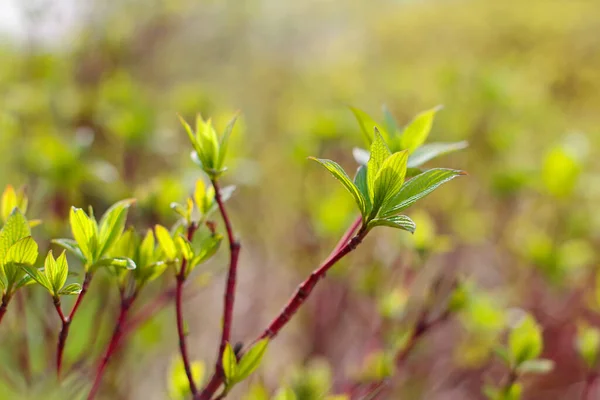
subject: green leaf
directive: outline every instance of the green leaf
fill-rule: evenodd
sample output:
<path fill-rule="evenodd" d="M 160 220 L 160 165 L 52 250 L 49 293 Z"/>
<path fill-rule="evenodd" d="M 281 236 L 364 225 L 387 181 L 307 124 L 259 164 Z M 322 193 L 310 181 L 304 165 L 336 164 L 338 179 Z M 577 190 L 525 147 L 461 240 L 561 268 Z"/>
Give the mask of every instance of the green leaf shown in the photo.
<path fill-rule="evenodd" d="M 527 373 L 536 374 L 545 374 L 553 370 L 554 366 L 554 362 L 552 360 L 544 359 L 535 359 L 531 360 L 528 360 L 522 363 L 518 368 L 518 372 L 521 374 Z"/>
<path fill-rule="evenodd" d="M 12 263 L 22 265 L 33 265 L 37 259 L 38 255 L 38 246 L 31 236 L 29 236 L 19 240 L 10 247 L 4 259 L 4 264 Z"/>
<path fill-rule="evenodd" d="M 99 241 L 100 249 L 98 252 L 97 257 L 102 257 L 113 245 L 123 232 L 127 216 L 128 208 L 136 201 L 133 199 L 125 199 L 114 204 L 107 210 L 101 219 L 99 229 Z"/>
<path fill-rule="evenodd" d="M 94 268 L 106 267 L 110 267 L 123 268 L 128 270 L 132 270 L 136 269 L 136 264 L 132 259 L 124 257 L 115 257 L 111 258 L 105 258 L 100 260 L 93 265 Z"/>
<path fill-rule="evenodd" d="M 235 384 L 235 380 L 237 375 L 237 361 L 236 356 L 233 349 L 229 343 L 227 343 L 223 353 L 222 360 L 222 365 L 226 380 L 227 387 L 228 386 Z"/>
<path fill-rule="evenodd" d="M 57 264 L 53 256 L 52 251 L 49 251 L 45 259 L 44 266 L 44 274 L 50 283 L 51 289 L 52 294 L 56 294 L 60 289 L 63 285 L 61 284 L 57 289 L 56 285 L 58 270 Z M 66 273 L 65 276 L 66 279 Z"/>
<path fill-rule="evenodd" d="M 350 108 L 359 124 L 361 131 L 363 134 L 368 145 L 371 145 L 374 139 L 373 137 L 373 133 L 376 129 L 383 134 L 387 138 L 389 137 L 387 132 L 383 129 L 384 127 L 379 124 L 365 112 L 359 109 L 352 107 Z"/>
<path fill-rule="evenodd" d="M 361 165 L 357 170 L 357 172 L 354 178 L 354 184 L 362 195 L 365 202 L 365 214 L 368 214 L 371 210 L 371 206 L 372 208 L 371 202 L 369 198 L 369 193 L 367 181 L 367 165 Z"/>
<path fill-rule="evenodd" d="M 386 130 L 392 135 L 394 135 L 400 132 L 400 128 L 397 124 L 395 119 L 391 113 L 388 107 L 384 104 L 382 107 L 382 111 L 384 116 L 384 122 Z"/>
<path fill-rule="evenodd" d="M 377 218 L 370 221 L 368 225 L 369 229 L 376 226 L 386 226 L 407 231 L 411 233 L 414 233 L 416 229 L 416 225 L 408 216 L 404 215 L 399 215 L 395 216 L 391 216 L 386 218 Z"/>
<path fill-rule="evenodd" d="M 389 205 L 383 214 L 384 217 L 393 215 L 407 208 L 413 204 L 418 200 L 426 196 L 443 184 L 461 175 L 466 175 L 463 171 L 437 168 L 426 171 L 418 175 L 405 183 L 397 194 L 389 201 Z"/>
<path fill-rule="evenodd" d="M 192 273 L 191 272 L 195 267 L 211 258 L 215 254 L 219 247 L 223 239 L 223 236 L 219 234 L 210 234 L 203 237 L 201 235 L 197 234 L 198 239 L 195 240 L 193 244 L 195 257 L 193 259 L 189 264 L 187 271 L 187 274 Z"/>
<path fill-rule="evenodd" d="M 78 245 L 76 241 L 72 239 L 68 239 L 64 238 L 66 239 L 53 239 L 51 242 L 58 245 L 62 247 L 73 254 L 80 260 L 84 262 L 86 261 L 86 259 Z"/>
<path fill-rule="evenodd" d="M 67 279 L 68 273 L 68 265 L 65 251 L 63 251 L 59 257 L 55 260 L 56 272 L 53 281 L 53 285 L 55 293 L 59 291 L 65 284 Z"/>
<path fill-rule="evenodd" d="M 370 149 L 370 157 L 367 166 L 367 184 L 369 191 L 369 199 L 374 205 L 375 181 L 377 176 L 385 160 L 391 155 L 390 151 L 378 130 L 376 128 L 373 142 Z"/>
<path fill-rule="evenodd" d="M 81 291 L 81 287 L 78 283 L 74 283 L 66 286 L 61 289 L 58 293 L 58 295 L 78 295 Z"/>
<path fill-rule="evenodd" d="M 138 268 L 147 266 L 152 264 L 156 261 L 155 258 L 155 242 L 154 232 L 149 229 L 146 234 L 139 247 L 138 253 L 139 255 L 138 259 L 139 263 Z"/>
<path fill-rule="evenodd" d="M 16 283 L 15 288 L 15 290 L 25 286 L 27 286 L 35 283 L 35 279 L 34 281 L 31 276 L 27 274 L 26 274 Z"/>
<path fill-rule="evenodd" d="M 184 236 L 180 234 L 175 238 L 177 246 L 179 249 L 179 251 L 184 259 L 189 260 L 193 258 L 194 254 L 191 248 L 191 246 L 189 242 Z"/>
<path fill-rule="evenodd" d="M 360 210 L 361 214 L 365 215 L 366 211 L 366 207 L 365 200 L 363 196 L 359 190 L 350 179 L 344 170 L 338 164 L 333 161 L 325 159 L 319 159 L 312 157 L 309 158 L 323 165 L 336 179 L 337 179 L 342 183 L 347 190 L 351 193 L 355 200 Z"/>
<path fill-rule="evenodd" d="M 266 352 L 269 343 L 269 339 L 264 339 L 259 341 L 243 356 L 239 362 L 236 375 L 236 381 L 240 382 L 247 378 L 250 375 L 258 368 Z"/>
<path fill-rule="evenodd" d="M 438 106 L 426 111 L 418 114 L 404 130 L 401 136 L 400 141 L 401 147 L 412 153 L 425 142 L 430 132 L 435 114 L 438 111 L 443 107 Z"/>
<path fill-rule="evenodd" d="M 97 244 L 97 226 L 95 221 L 91 218 L 80 208 L 72 207 L 70 213 L 70 223 L 73 236 L 81 252 L 88 263 L 95 261 L 95 255 Z"/>
<path fill-rule="evenodd" d="M 216 166 L 218 170 L 222 170 L 228 147 L 229 139 L 238 117 L 237 113 L 229 122 L 226 127 L 221 137 L 219 148 L 219 153 L 217 166 Z"/>
<path fill-rule="evenodd" d="M 402 151 L 392 155 L 385 160 L 375 178 L 374 187 L 373 211 L 381 208 L 385 212 L 386 207 L 389 200 L 396 195 L 404 183 L 406 172 L 406 166 L 408 158 L 408 151 Z"/>
<path fill-rule="evenodd" d="M 460 141 L 462 142 L 448 143 L 435 143 L 425 144 L 416 149 L 410 156 L 408 162 L 408 167 L 415 168 L 433 159 L 446 154 L 466 148 L 468 145 L 468 141 Z"/>
<path fill-rule="evenodd" d="M 156 238 L 163 252 L 168 260 L 175 260 L 177 257 L 177 248 L 174 241 L 169 232 L 166 228 L 161 225 L 156 225 L 155 230 Z"/>
<path fill-rule="evenodd" d="M 0 216 L 2 219 L 2 221 L 6 221 L 16 206 L 17 208 L 17 196 L 14 187 L 11 185 L 7 185 L 2 195 L 0 207 Z"/>
<path fill-rule="evenodd" d="M 5 257 L 10 247 L 18 241 L 31 235 L 28 223 L 21 211 L 16 207 L 11 213 L 2 229 L 0 231 L 0 260 Z"/>
<path fill-rule="evenodd" d="M 523 362 L 537 358 L 541 354 L 543 344 L 542 337 L 541 328 L 531 316 L 527 315 L 519 322 L 517 326 L 512 329 L 509 335 L 508 342 L 508 347 L 513 366 L 520 366 Z"/>
<path fill-rule="evenodd" d="M 36 282 L 48 290 L 53 297 L 55 293 L 53 289 L 52 284 L 48 279 L 45 273 L 36 268 L 32 265 L 22 265 L 21 267 L 26 273 L 29 276 Z"/>

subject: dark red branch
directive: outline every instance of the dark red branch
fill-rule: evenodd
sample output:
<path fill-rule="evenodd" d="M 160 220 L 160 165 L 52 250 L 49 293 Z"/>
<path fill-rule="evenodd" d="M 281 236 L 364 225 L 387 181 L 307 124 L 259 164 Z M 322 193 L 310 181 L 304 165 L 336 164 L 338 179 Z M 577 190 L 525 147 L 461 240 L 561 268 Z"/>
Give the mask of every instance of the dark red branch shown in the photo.
<path fill-rule="evenodd" d="M 185 372 L 188 379 L 190 390 L 193 395 L 197 395 L 197 389 L 191 369 L 191 364 L 188 353 L 186 341 L 186 334 L 183 319 L 183 310 L 182 301 L 183 289 L 186 278 L 187 266 L 187 260 L 183 257 L 179 272 L 176 277 L 175 299 L 176 319 L 180 351 Z M 196 224 L 192 223 L 188 228 L 187 233 L 187 239 L 191 242 L 194 234 L 197 228 Z"/>
<path fill-rule="evenodd" d="M 131 297 L 123 299 L 121 303 L 119 315 L 110 341 L 104 356 L 98 366 L 93 384 L 87 399 L 92 400 L 94 399 L 100 387 L 100 386 L 104 372 L 112 355 L 116 352 L 122 335 L 128 313 L 137 296 L 137 291 Z"/>
<path fill-rule="evenodd" d="M 274 338 L 284 326 L 288 323 L 291 318 L 304 303 L 309 296 L 316 285 L 326 274 L 330 268 L 346 255 L 356 248 L 362 242 L 368 231 L 363 229 L 355 236 L 343 246 L 334 255 L 329 258 L 302 283 L 300 284 L 295 293 L 278 315 L 265 330 L 258 340 L 267 338 L 271 339 Z"/>
<path fill-rule="evenodd" d="M 74 305 L 68 317 L 61 315 L 62 325 L 58 340 L 57 349 L 57 376 L 60 376 L 62 368 L 62 363 L 65 346 L 69 333 L 71 323 L 79 307 L 89 288 L 90 283 L 93 276 L 91 272 L 86 272 L 82 286 L 82 289 L 78 296 Z M 62 309 L 61 311 L 60 316 L 62 313 Z"/>
<path fill-rule="evenodd" d="M 1 322 L 7 310 L 7 307 L 10 301 L 10 296 L 9 296 L 5 294 L 5 295 L 2 296 L 2 301 L 0 305 L 0 322 Z"/>
<path fill-rule="evenodd" d="M 324 278 L 329 269 L 345 256 L 357 247 L 368 233 L 367 229 L 362 229 L 351 239 L 346 241 L 339 249 L 326 259 L 326 261 L 307 278 L 304 282 L 300 284 L 295 293 L 277 316 L 264 331 L 255 341 L 265 338 L 271 339 L 275 337 L 304 303 L 320 280 Z M 195 399 L 200 400 L 210 400 L 223 382 L 223 377 L 221 373 L 215 372 L 204 389 Z"/>
<path fill-rule="evenodd" d="M 235 238 L 232 226 L 221 196 L 220 189 L 217 181 L 213 179 L 212 183 L 215 190 L 215 199 L 217 203 L 226 229 L 230 251 L 230 259 L 224 301 L 222 329 L 219 351 L 216 364 L 217 371 L 222 375 L 222 357 L 228 342 L 230 342 L 234 304 L 235 300 L 235 292 L 237 277 L 237 267 L 241 245 Z"/>

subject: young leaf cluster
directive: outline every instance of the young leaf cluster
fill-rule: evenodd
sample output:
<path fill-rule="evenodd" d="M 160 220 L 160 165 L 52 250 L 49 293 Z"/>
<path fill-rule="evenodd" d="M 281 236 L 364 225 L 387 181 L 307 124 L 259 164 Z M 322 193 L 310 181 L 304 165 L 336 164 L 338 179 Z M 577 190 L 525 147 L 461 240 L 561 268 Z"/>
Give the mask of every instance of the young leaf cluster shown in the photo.
<path fill-rule="evenodd" d="M 126 286 L 128 277 L 132 279 L 138 289 L 159 277 L 164 271 L 169 264 L 164 260 L 161 249 L 157 245 L 153 230 L 149 229 L 146 233 L 143 238 L 131 227 L 122 234 L 113 247 L 111 254 L 131 260 L 136 266 L 134 270 L 129 270 L 122 268 L 111 268 L 112 272 L 118 277 L 119 283 L 123 290 Z"/>
<path fill-rule="evenodd" d="M 269 343 L 269 339 L 262 339 L 256 343 L 243 355 L 239 361 L 231 345 L 227 343 L 224 353 L 223 352 L 222 364 L 225 377 L 226 390 L 228 391 L 236 384 L 244 380 L 252 374 L 259 366 L 266 352 Z"/>
<path fill-rule="evenodd" d="M 215 198 L 215 191 L 212 185 L 207 186 L 203 179 L 197 179 L 193 196 L 187 198 L 185 205 L 175 202 L 171 203 L 171 207 L 183 220 L 187 226 L 195 223 L 199 225 L 205 222 L 210 215 L 218 208 Z M 227 186 L 220 190 L 221 197 L 224 202 L 228 200 L 235 190 L 235 186 Z"/>
<path fill-rule="evenodd" d="M 214 255 L 218 249 L 223 238 L 221 234 L 210 231 L 201 225 L 192 242 L 187 238 L 179 227 L 172 232 L 161 225 L 156 225 L 154 231 L 163 256 L 163 260 L 168 263 L 173 265 L 182 260 L 186 260 L 186 268 L 184 272 L 185 279 L 197 266 L 206 261 Z"/>
<path fill-rule="evenodd" d="M 361 213 L 364 229 L 370 229 L 375 226 L 388 226 L 412 232 L 416 229 L 415 223 L 407 216 L 398 214 L 445 183 L 461 175 L 465 175 L 462 171 L 438 168 L 429 170 L 405 182 L 409 150 L 404 150 L 393 153 L 385 142 L 381 135 L 375 127 L 374 139 L 371 145 L 369 161 L 364 165 L 360 166 L 353 181 L 338 164 L 330 160 L 312 158 L 327 169 L 335 178 L 339 180 L 352 195 Z"/>
<path fill-rule="evenodd" d="M 30 226 L 27 220 L 19 208 L 15 207 L 8 216 L 4 225 L 0 231 L 0 286 L 2 290 L 3 297 L 10 299 L 16 290 L 32 281 L 26 273 L 24 267 L 32 267 L 36 262 L 38 255 L 38 246 L 31 235 Z"/>
<path fill-rule="evenodd" d="M 385 124 L 379 124 L 365 112 L 353 107 L 351 109 L 358 122 L 368 144 L 372 143 L 375 139 L 373 132 L 373 126 L 378 130 L 389 145 L 392 152 L 407 150 L 409 155 L 407 165 L 410 176 L 419 172 L 418 167 L 431 160 L 445 154 L 466 148 L 468 143 L 464 141 L 451 143 L 425 143 L 430 133 L 435 115 L 442 107 L 438 106 L 420 113 L 404 128 L 400 128 L 385 105 L 383 109 Z M 353 152 L 357 162 L 362 165 L 366 164 L 370 158 L 367 151 L 356 147 Z"/>
<path fill-rule="evenodd" d="M 80 293 L 81 289 L 80 285 L 76 283 L 70 284 L 65 286 L 68 274 L 68 264 L 65 251 L 55 260 L 52 251 L 49 251 L 45 260 L 43 269 L 39 269 L 35 268 L 31 265 L 24 265 L 23 267 L 29 276 L 36 282 L 47 289 L 50 294 L 55 300 L 64 295 L 76 295 Z"/>
<path fill-rule="evenodd" d="M 195 163 L 206 172 L 211 179 L 215 179 L 226 170 L 224 163 L 227 151 L 230 135 L 237 119 L 237 115 L 232 118 L 222 133 L 219 136 L 212 124 L 211 118 L 205 121 L 199 113 L 196 118 L 195 131 L 182 117 L 180 119 L 186 131 L 194 149 L 192 153 L 192 158 Z"/>
<path fill-rule="evenodd" d="M 120 257 L 110 257 L 109 254 L 112 247 L 123 233 L 129 207 L 133 204 L 134 199 L 126 199 L 116 203 L 107 210 L 98 224 L 95 218 L 92 207 L 87 215 L 83 209 L 72 207 L 69 215 L 70 225 L 74 240 L 70 239 L 57 239 L 53 241 L 75 255 L 82 261 L 86 272 L 92 272 L 101 267 L 112 267 L 130 269 L 135 269 L 136 265 L 130 258 Z"/>

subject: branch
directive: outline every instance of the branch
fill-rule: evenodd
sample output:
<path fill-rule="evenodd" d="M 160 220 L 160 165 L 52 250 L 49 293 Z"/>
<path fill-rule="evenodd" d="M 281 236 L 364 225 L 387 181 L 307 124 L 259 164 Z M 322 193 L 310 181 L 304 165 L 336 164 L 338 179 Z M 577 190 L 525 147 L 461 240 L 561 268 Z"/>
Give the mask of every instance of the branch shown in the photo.
<path fill-rule="evenodd" d="M 62 310 L 60 310 L 59 316 L 61 316 L 62 327 L 59 336 L 57 347 L 57 376 L 60 376 L 62 368 L 62 363 L 65 346 L 67 338 L 68 338 L 70 325 L 81 303 L 89 288 L 89 286 L 93 276 L 91 272 L 86 272 L 82 286 L 82 289 L 78 296 L 74 305 L 68 317 L 66 317 L 62 314 Z"/>
<path fill-rule="evenodd" d="M 0 305 L 0 322 L 1 322 L 7 310 L 7 307 L 10 301 L 10 296 L 9 296 L 6 294 L 5 293 L 2 297 L 2 301 Z"/>
<path fill-rule="evenodd" d="M 219 186 L 217 180 L 211 180 L 215 191 L 215 199 L 217 203 L 226 229 L 230 251 L 230 261 L 224 299 L 222 330 L 220 345 L 216 365 L 216 370 L 222 375 L 222 359 L 227 343 L 230 342 L 235 295 L 235 291 L 237 279 L 237 267 L 241 245 L 235 238 L 230 220 L 222 199 Z"/>
<path fill-rule="evenodd" d="M 175 301 L 176 313 L 176 319 L 179 343 L 180 351 L 184 367 L 189 384 L 190 390 L 193 395 L 197 395 L 197 391 L 192 372 L 185 337 L 186 334 L 183 319 L 183 315 L 182 300 L 183 288 L 186 278 L 187 260 L 183 257 L 179 272 L 176 277 Z M 192 223 L 188 228 L 187 233 L 187 239 L 191 242 L 194 234 L 197 228 L 196 224 Z"/>
<path fill-rule="evenodd" d="M 304 303 L 314 288 L 321 279 L 324 278 L 329 269 L 345 256 L 356 248 L 362 241 L 369 231 L 362 227 L 352 239 L 346 240 L 344 244 L 335 251 L 327 258 L 319 268 L 312 272 L 310 276 L 302 283 L 299 286 L 294 294 L 278 315 L 255 341 L 267 338 L 271 339 L 275 337 Z M 201 393 L 193 398 L 200 400 L 210 400 L 214 394 L 222 384 L 223 378 L 222 374 L 215 372 L 207 385 Z"/>
<path fill-rule="evenodd" d="M 137 296 L 137 291 L 131 295 L 131 297 L 122 299 L 120 308 L 120 312 L 110 341 L 107 348 L 106 352 L 97 369 L 93 385 L 88 396 L 87 400 L 93 400 L 98 392 L 103 375 L 106 368 L 111 357 L 117 350 L 123 331 L 128 313 Z"/>

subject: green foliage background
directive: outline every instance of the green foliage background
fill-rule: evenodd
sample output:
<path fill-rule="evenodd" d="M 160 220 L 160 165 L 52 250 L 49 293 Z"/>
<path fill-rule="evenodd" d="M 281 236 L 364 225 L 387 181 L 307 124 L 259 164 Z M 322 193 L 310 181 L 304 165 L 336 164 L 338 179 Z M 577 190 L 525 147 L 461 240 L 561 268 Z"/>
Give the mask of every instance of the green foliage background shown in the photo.
<path fill-rule="evenodd" d="M 188 158 L 190 148 L 176 113 L 190 120 L 199 111 L 222 129 L 237 109 L 243 113 L 230 142 L 230 168 L 225 179 L 239 187 L 229 204 L 243 245 L 234 339 L 249 340 L 274 316 L 295 286 L 328 252 L 356 216 L 352 198 L 324 172 L 305 159 L 310 155 L 334 159 L 350 171 L 355 167 L 351 148 L 364 145 L 362 135 L 347 105 L 352 103 L 382 121 L 380 106 L 385 103 L 399 122 L 406 123 L 418 112 L 443 103 L 446 108 L 437 114 L 431 136 L 434 141 L 470 141 L 469 149 L 447 156 L 438 164 L 468 171 L 470 176 L 439 191 L 407 214 L 418 223 L 415 237 L 392 229 L 377 233 L 357 253 L 337 267 L 296 321 L 274 341 L 256 379 L 272 390 L 285 383 L 318 381 L 330 373 L 335 383 L 360 366 L 381 320 L 401 330 L 394 312 L 406 315 L 438 271 L 466 276 L 479 289 L 466 313 L 426 341 L 413 357 L 396 390 L 406 398 L 480 399 L 482 382 L 501 378 L 489 354 L 510 317 L 505 310 L 517 307 L 531 311 L 544 330 L 544 357 L 556 361 L 555 372 L 525 381 L 524 398 L 564 399 L 577 394 L 586 368 L 573 347 L 574 333 L 583 320 L 599 325 L 597 297 L 588 296 L 597 267 L 600 236 L 600 165 L 593 152 L 600 147 L 600 2 L 581 0 L 517 0 L 323 1 L 286 2 L 263 0 L 235 1 L 131 0 L 123 1 L 89 1 L 69 34 L 48 47 L 34 28 L 53 17 L 53 3 L 28 3 L 22 8 L 32 34 L 20 42 L 5 38 L 0 46 L 0 184 L 28 184 L 31 216 L 45 222 L 33 232 L 40 243 L 66 234 L 69 205 L 93 206 L 99 213 L 121 198 L 138 198 L 128 220 L 140 229 L 176 220 L 169 203 L 182 200 L 192 192 L 198 171 Z M 24 320 L 10 314 L 0 329 L 0 398 L 40 398 L 54 377 L 44 375 L 58 324 L 41 288 L 34 288 L 21 301 L 28 317 Z M 168 397 L 167 374 L 177 349 L 170 306 L 145 325 L 113 362 L 105 380 L 107 399 L 160 399 Z M 211 364 L 216 353 L 225 257 L 222 253 L 195 278 L 186 307 L 194 358 Z M 97 281 L 74 327 L 67 356 L 73 363 L 82 354 L 97 356 L 112 326 L 118 298 L 107 276 Z M 167 278 L 146 294 L 148 300 L 172 283 Z M 242 399 L 242 384 L 231 396 Z"/>

